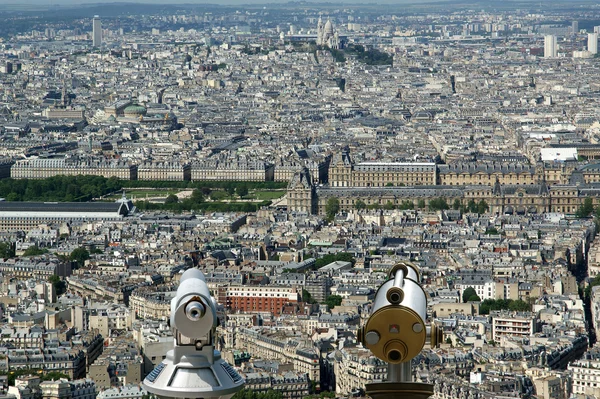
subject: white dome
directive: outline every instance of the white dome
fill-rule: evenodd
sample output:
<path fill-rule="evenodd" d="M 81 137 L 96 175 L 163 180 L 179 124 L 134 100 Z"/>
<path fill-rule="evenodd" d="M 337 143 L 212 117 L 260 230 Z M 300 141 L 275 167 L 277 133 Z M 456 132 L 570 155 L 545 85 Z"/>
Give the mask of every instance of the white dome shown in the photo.
<path fill-rule="evenodd" d="M 326 24 L 325 25 L 324 30 L 325 34 L 328 34 L 333 35 L 333 26 L 330 20 L 327 20 Z"/>

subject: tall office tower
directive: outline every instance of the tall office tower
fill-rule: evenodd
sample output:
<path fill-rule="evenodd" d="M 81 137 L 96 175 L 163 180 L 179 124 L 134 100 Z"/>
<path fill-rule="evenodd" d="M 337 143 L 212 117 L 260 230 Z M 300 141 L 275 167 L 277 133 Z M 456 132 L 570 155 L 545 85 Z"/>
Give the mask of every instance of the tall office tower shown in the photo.
<path fill-rule="evenodd" d="M 588 39 L 587 48 L 589 52 L 593 54 L 597 54 L 598 50 L 598 33 L 588 33 Z"/>
<path fill-rule="evenodd" d="M 544 58 L 553 58 L 557 56 L 557 39 L 555 35 L 546 35 L 544 39 Z"/>
<path fill-rule="evenodd" d="M 578 21 L 573 21 L 572 24 L 572 33 L 575 35 L 579 33 L 579 28 Z"/>
<path fill-rule="evenodd" d="M 93 46 L 96 47 L 101 47 L 102 43 L 102 29 L 100 17 L 97 14 L 93 19 Z"/>

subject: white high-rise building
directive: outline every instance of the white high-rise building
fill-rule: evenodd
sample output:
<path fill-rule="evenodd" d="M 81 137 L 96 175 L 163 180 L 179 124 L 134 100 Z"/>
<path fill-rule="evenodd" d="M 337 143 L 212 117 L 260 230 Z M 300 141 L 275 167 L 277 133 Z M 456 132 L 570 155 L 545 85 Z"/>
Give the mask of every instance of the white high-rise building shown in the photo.
<path fill-rule="evenodd" d="M 598 50 L 598 33 L 589 33 L 588 36 L 587 50 L 592 54 L 597 54 Z"/>
<path fill-rule="evenodd" d="M 555 35 L 546 35 L 544 39 L 544 58 L 553 58 L 557 56 L 557 39 Z"/>
<path fill-rule="evenodd" d="M 93 19 L 93 46 L 96 47 L 101 47 L 102 43 L 102 27 L 100 18 L 97 14 Z"/>

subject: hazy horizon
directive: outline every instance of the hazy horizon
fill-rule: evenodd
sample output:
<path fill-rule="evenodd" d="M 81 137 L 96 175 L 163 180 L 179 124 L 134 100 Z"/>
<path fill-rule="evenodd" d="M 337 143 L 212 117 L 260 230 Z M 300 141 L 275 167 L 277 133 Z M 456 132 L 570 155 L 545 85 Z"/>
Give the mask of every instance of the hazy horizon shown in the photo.
<path fill-rule="evenodd" d="M 279 1 L 275 0 L 27 0 L 27 4 L 34 5 L 66 5 L 70 6 L 83 5 L 90 5 L 112 3 L 137 3 L 173 5 L 188 4 L 212 4 L 217 5 L 272 4 L 283 4 L 293 2 L 348 4 L 413 4 L 436 3 L 455 3 L 459 4 L 472 3 L 479 3 L 482 1 L 474 0 L 426 0 L 424 1 L 414 0 L 313 0 Z M 16 0 L 0 0 L 0 5 L 15 5 L 24 6 L 24 4 Z M 541 2 L 538 0 L 508 0 L 510 2 Z M 557 2 L 555 1 L 543 0 L 542 3 Z M 584 0 L 576 3 L 581 3 L 590 2 Z M 505 0 L 500 3 L 505 3 L 508 1 Z M 491 4 L 493 2 L 488 0 Z"/>

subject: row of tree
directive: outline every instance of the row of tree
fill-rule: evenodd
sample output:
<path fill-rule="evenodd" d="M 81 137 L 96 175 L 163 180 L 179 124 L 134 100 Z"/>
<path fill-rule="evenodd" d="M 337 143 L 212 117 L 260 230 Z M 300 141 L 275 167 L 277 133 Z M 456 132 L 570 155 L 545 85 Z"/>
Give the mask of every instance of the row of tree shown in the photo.
<path fill-rule="evenodd" d="M 241 181 L 156 181 L 131 180 L 125 180 L 121 182 L 124 188 L 155 188 L 159 189 L 174 188 L 183 189 L 208 188 L 225 190 L 232 193 L 240 186 L 245 186 L 248 190 L 273 189 L 284 189 L 288 186 L 286 182 L 281 182 L 267 181 L 263 182 Z"/>
<path fill-rule="evenodd" d="M 4 197 L 8 201 L 38 201 L 59 202 L 88 201 L 92 199 L 122 189 L 122 182 L 115 177 L 105 178 L 101 176 L 80 176 L 55 176 L 40 180 L 16 179 L 9 178 L 0 180 L 0 197 Z"/>
<path fill-rule="evenodd" d="M 327 305 L 330 310 L 336 307 L 336 306 L 340 306 L 343 300 L 342 296 L 336 295 L 329 295 L 323 303 L 323 304 Z M 312 296 L 308 290 L 304 289 L 302 291 L 302 301 L 308 303 L 313 304 L 317 302 Z"/>
<path fill-rule="evenodd" d="M 196 211 L 200 212 L 204 211 L 209 212 L 255 212 L 263 207 L 271 205 L 272 201 L 262 201 L 257 203 L 253 202 L 195 202 L 193 199 L 189 198 L 181 201 L 160 203 L 155 203 L 147 201 L 136 201 L 135 204 L 138 209 L 144 211 L 156 210 L 165 211 L 171 211 L 177 213 L 185 211 Z"/>
<path fill-rule="evenodd" d="M 241 197 L 246 196 L 251 189 L 282 189 L 286 187 L 286 182 L 259 182 L 207 181 L 201 182 L 179 181 L 154 181 L 120 180 L 115 177 L 106 178 L 101 176 L 79 175 L 77 176 L 55 176 L 38 180 L 5 178 L 0 180 L 0 196 L 9 201 L 36 201 L 59 202 L 72 202 L 87 201 L 126 188 L 178 188 L 182 189 L 189 188 L 199 189 L 206 195 L 210 195 L 212 189 L 224 190 L 230 197 L 235 193 Z"/>
<path fill-rule="evenodd" d="M 531 307 L 528 303 L 522 300 L 502 299 L 487 299 L 482 302 L 480 298 L 473 287 L 467 287 L 463 292 L 462 297 L 463 303 L 472 302 L 481 302 L 479 312 L 481 314 L 488 314 L 492 311 L 502 310 L 519 311 L 530 311 Z M 598 283 L 600 285 L 600 278 Z"/>

